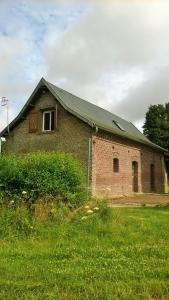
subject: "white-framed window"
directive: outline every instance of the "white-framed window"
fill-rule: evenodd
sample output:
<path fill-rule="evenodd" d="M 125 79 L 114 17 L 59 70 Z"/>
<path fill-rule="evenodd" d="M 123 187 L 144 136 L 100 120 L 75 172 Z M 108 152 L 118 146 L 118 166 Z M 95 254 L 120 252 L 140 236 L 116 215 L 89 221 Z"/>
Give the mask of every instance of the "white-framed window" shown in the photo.
<path fill-rule="evenodd" d="M 43 126 L 42 130 L 45 131 L 53 131 L 55 128 L 55 114 L 54 110 L 49 111 L 48 109 L 48 111 L 44 111 L 43 114 Z"/>

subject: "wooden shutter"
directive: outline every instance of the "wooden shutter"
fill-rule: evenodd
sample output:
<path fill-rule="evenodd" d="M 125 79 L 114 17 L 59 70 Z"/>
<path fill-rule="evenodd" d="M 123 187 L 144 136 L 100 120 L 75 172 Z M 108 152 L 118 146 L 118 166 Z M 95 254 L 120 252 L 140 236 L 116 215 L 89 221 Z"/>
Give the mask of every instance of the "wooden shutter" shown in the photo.
<path fill-rule="evenodd" d="M 37 132 L 38 128 L 38 112 L 34 111 L 32 111 L 31 113 L 30 111 L 29 118 L 29 132 L 34 133 L 32 132 Z"/>

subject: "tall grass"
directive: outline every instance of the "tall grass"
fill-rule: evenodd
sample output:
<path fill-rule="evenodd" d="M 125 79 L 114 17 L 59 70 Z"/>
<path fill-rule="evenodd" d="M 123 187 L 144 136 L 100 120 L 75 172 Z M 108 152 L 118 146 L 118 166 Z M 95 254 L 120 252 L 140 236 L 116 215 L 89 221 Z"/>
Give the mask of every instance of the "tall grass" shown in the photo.
<path fill-rule="evenodd" d="M 37 203 L 34 212 L 31 216 L 24 204 L 17 207 L 1 207 L 0 214 L 0 299 L 24 300 L 31 299 L 57 299 L 62 300 L 101 299 L 124 299 L 140 300 L 169 299 L 168 279 L 169 275 L 169 210 L 165 208 L 145 208 L 125 209 L 121 208 L 111 209 L 104 204 L 92 202 L 73 209 L 62 203 L 47 205 L 48 200 L 42 199 L 42 203 Z"/>

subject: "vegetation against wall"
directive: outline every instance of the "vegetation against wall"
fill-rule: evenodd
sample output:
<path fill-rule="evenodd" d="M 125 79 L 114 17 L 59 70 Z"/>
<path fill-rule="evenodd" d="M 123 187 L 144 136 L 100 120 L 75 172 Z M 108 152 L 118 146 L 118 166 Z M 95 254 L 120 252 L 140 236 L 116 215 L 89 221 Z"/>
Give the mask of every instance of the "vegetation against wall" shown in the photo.
<path fill-rule="evenodd" d="M 65 200 L 72 202 L 80 202 L 85 195 L 83 190 L 84 186 L 85 179 L 82 167 L 78 161 L 74 159 L 71 155 L 62 153 L 47 153 L 37 152 L 39 153 L 34 153 L 23 156 L 19 156 L 15 157 L 11 156 L 2 156 L 0 159 L 0 181 L 1 191 L 3 190 L 6 192 L 11 191 L 9 192 L 13 194 L 20 193 L 31 193 L 33 190 L 40 194 L 49 194 L 61 197 Z"/>

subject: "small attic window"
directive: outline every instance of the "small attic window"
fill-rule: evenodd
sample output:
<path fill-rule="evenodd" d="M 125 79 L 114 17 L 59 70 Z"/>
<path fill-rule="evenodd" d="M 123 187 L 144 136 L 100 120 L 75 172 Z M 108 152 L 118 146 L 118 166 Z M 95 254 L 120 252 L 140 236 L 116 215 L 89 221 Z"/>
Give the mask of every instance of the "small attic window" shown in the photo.
<path fill-rule="evenodd" d="M 53 131 L 54 129 L 55 115 L 54 111 L 44 111 L 43 114 L 43 131 Z"/>
<path fill-rule="evenodd" d="M 120 130 L 125 131 L 123 127 L 122 128 L 122 124 L 121 126 L 117 121 L 113 120 L 113 122 Z"/>

